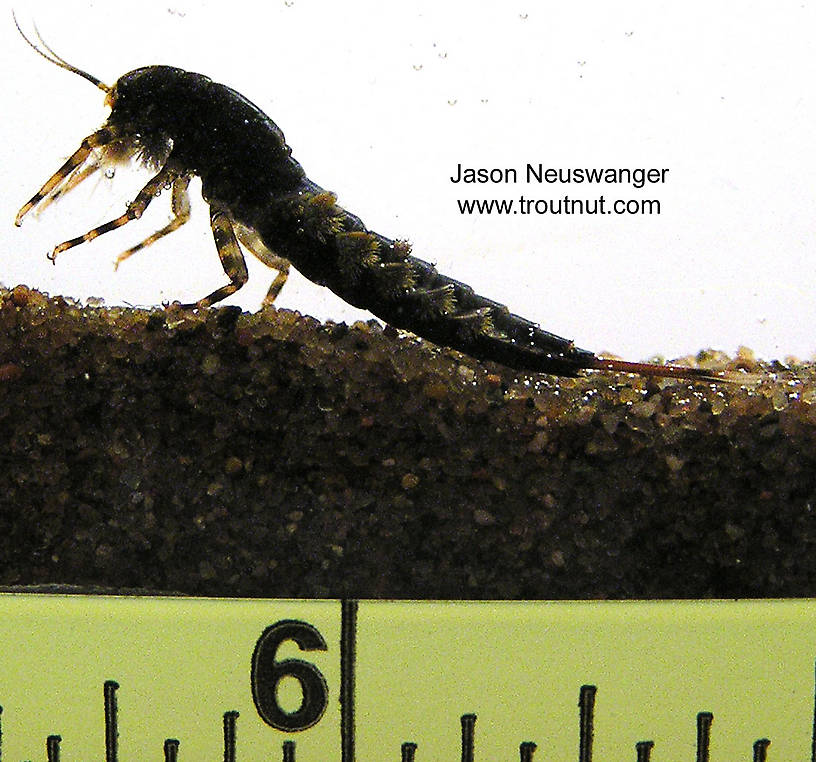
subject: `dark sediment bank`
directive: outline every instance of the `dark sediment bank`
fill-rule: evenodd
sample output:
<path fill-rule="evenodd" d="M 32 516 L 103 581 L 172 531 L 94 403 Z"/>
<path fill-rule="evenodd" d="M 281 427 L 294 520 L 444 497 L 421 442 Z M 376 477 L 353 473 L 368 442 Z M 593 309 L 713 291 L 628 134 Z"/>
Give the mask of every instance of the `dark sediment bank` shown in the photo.
<path fill-rule="evenodd" d="M 242 314 L 231 308 L 203 312 L 84 307 L 19 287 L 0 294 L 0 585 L 59 583 L 143 588 L 209 595 L 328 597 L 525 598 L 806 596 L 816 595 L 816 373 L 811 365 L 769 370 L 744 357 L 699 356 L 702 364 L 768 373 L 768 380 L 750 388 L 595 374 L 578 379 L 520 376 L 372 324 L 326 325 L 288 311 Z"/>

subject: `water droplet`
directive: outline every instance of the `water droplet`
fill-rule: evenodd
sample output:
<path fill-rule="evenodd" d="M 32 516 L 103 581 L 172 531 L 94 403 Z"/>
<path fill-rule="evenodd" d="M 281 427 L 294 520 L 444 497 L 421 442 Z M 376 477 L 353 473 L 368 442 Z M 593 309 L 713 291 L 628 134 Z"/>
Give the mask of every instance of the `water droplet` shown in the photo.
<path fill-rule="evenodd" d="M 115 169 L 111 167 L 106 169 L 105 169 L 104 173 L 105 177 L 109 179 L 113 179 L 115 175 Z"/>
<path fill-rule="evenodd" d="M 525 12 L 526 13 L 521 13 L 519 14 L 519 18 L 522 20 L 527 20 L 528 16 L 529 15 Z"/>
<path fill-rule="evenodd" d="M 456 105 L 458 99 L 454 98 L 452 99 L 448 99 L 447 103 L 452 106 L 455 105 Z"/>
<path fill-rule="evenodd" d="M 421 64 L 414 64 L 412 67 L 415 71 L 419 71 L 423 69 L 423 65 Z"/>

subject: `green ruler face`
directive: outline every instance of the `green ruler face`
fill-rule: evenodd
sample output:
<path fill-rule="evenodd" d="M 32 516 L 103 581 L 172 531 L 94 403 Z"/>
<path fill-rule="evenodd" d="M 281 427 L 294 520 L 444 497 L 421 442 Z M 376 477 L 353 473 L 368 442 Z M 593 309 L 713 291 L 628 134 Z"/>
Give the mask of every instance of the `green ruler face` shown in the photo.
<path fill-rule="evenodd" d="M 404 760 L 638 762 L 765 760 L 814 762 L 814 662 L 816 658 L 816 601 L 545 603 L 236 600 L 32 595 L 0 595 L 0 761 L 5 762 L 191 760 L 337 762 Z"/>

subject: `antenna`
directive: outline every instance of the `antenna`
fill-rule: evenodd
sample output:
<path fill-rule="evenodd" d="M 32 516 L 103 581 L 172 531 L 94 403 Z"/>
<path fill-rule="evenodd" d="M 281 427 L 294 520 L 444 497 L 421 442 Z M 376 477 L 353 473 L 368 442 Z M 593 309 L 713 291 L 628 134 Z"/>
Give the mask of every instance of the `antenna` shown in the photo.
<path fill-rule="evenodd" d="M 92 83 L 97 87 L 107 93 L 111 92 L 111 87 L 89 73 L 74 66 L 66 61 L 60 56 L 44 41 L 34 23 L 34 29 L 38 39 L 44 49 L 42 49 L 34 42 L 25 35 L 16 19 L 16 15 L 12 9 L 12 14 L 15 26 L 20 34 L 28 45 L 37 53 L 50 62 L 64 69 L 79 75 Z"/>

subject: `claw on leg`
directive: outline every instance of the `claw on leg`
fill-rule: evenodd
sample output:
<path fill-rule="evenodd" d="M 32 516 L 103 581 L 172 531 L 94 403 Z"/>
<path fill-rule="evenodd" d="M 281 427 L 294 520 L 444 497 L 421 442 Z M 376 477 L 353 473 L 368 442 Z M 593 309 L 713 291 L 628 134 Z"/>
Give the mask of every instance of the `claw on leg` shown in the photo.
<path fill-rule="evenodd" d="M 80 170 L 74 178 L 75 171 L 83 164 L 94 149 L 107 145 L 122 137 L 121 131 L 113 127 L 104 127 L 85 138 L 74 153 L 46 182 L 42 187 L 18 212 L 15 219 L 15 225 L 20 226 L 25 215 L 41 203 L 47 204 L 54 200 L 52 194 L 56 197 L 71 189 L 92 174 L 94 169 Z M 64 183 L 68 186 L 60 191 L 60 186 Z"/>
<path fill-rule="evenodd" d="M 152 244 L 163 237 L 178 229 L 190 219 L 191 211 L 188 188 L 191 177 L 186 174 L 175 178 L 172 188 L 171 208 L 173 217 L 167 225 L 154 233 L 138 244 L 121 253 L 117 258 L 113 268 L 117 270 L 120 264 L 134 254 Z"/>

